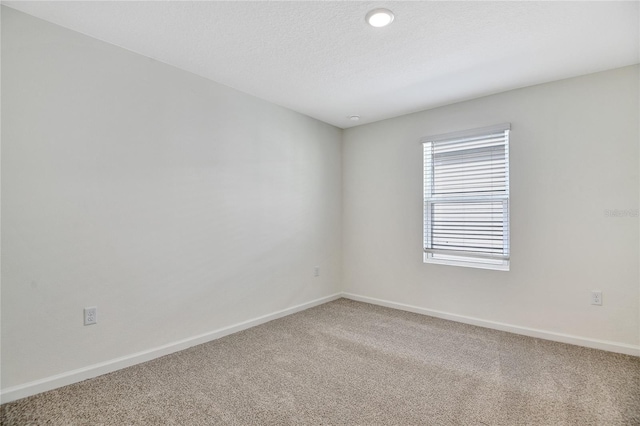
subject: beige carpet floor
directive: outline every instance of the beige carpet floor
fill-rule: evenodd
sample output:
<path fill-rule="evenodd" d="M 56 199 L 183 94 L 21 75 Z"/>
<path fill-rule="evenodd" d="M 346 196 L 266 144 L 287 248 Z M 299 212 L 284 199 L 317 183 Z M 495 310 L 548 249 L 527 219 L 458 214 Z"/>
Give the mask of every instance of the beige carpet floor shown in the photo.
<path fill-rule="evenodd" d="M 506 333 L 347 300 L 341 299 L 209 343 L 93 379 L 3 405 L 0 409 L 3 425 L 204 425 L 215 424 L 250 425 L 640 425 L 640 358 L 605 352 Z"/>

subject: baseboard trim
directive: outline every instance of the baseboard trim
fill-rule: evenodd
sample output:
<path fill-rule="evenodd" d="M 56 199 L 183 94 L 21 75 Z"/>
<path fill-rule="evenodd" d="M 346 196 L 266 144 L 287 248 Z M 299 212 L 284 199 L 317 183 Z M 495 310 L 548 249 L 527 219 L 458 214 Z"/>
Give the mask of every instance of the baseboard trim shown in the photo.
<path fill-rule="evenodd" d="M 508 324 L 434 310 L 396 302 L 343 292 L 321 298 L 213 331 L 150 349 L 107 361 L 5 389 L 0 391 L 0 403 L 6 403 L 112 372 L 141 363 L 223 337 L 280 318 L 344 297 L 349 299 L 468 324 L 554 341 L 640 357 L 640 347 L 621 343 L 587 338 Z"/>
<path fill-rule="evenodd" d="M 272 313 L 213 331 L 150 349 L 107 361 L 16 386 L 0 390 L 0 403 L 6 403 L 64 386 L 92 378 L 131 366 L 144 362 L 201 344 L 286 316 L 341 298 L 341 292 L 317 299 Z"/>
<path fill-rule="evenodd" d="M 629 345 L 627 344 L 609 341 L 587 338 L 566 334 L 508 324 L 439 311 L 360 295 L 344 292 L 342 297 L 349 299 L 425 315 L 454 321 L 507 332 L 554 341 L 613 352 L 636 356 L 640 356 L 640 346 Z"/>

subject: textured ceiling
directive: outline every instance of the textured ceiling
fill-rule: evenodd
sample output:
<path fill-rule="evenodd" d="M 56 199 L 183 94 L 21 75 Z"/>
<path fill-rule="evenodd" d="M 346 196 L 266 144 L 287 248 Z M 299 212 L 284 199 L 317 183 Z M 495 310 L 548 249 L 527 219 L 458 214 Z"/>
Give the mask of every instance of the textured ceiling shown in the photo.
<path fill-rule="evenodd" d="M 194 2 L 188 1 L 156 2 L 26 2 L 3 1 L 5 5 L 191 72 L 343 128 L 511 89 L 628 65 L 639 62 L 639 2 L 325 2 Z M 372 28 L 365 23 L 364 15 L 374 7 L 387 7 L 395 13 L 395 21 L 388 28 Z M 353 113 L 362 117 L 357 124 L 348 120 Z"/>

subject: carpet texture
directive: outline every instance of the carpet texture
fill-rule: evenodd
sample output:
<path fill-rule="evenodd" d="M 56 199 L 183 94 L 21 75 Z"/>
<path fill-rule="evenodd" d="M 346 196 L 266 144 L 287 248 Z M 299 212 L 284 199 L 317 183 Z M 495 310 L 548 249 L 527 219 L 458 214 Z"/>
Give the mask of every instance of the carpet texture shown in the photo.
<path fill-rule="evenodd" d="M 640 425 L 640 358 L 542 340 L 453 322 L 348 300 L 341 299 L 257 327 L 142 364 L 72 385 L 3 405 L 0 410 L 3 425 L 200 425 L 219 424 L 242 425 L 286 425 L 290 424 L 333 425 Z"/>

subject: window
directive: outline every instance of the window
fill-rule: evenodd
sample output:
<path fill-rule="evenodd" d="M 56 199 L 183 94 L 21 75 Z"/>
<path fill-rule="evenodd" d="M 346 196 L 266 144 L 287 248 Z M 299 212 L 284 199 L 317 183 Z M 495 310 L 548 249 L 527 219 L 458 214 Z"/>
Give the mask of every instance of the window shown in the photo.
<path fill-rule="evenodd" d="M 424 151 L 424 262 L 502 270 L 509 270 L 509 123 L 498 126 L 430 137 L 422 139 Z"/>

